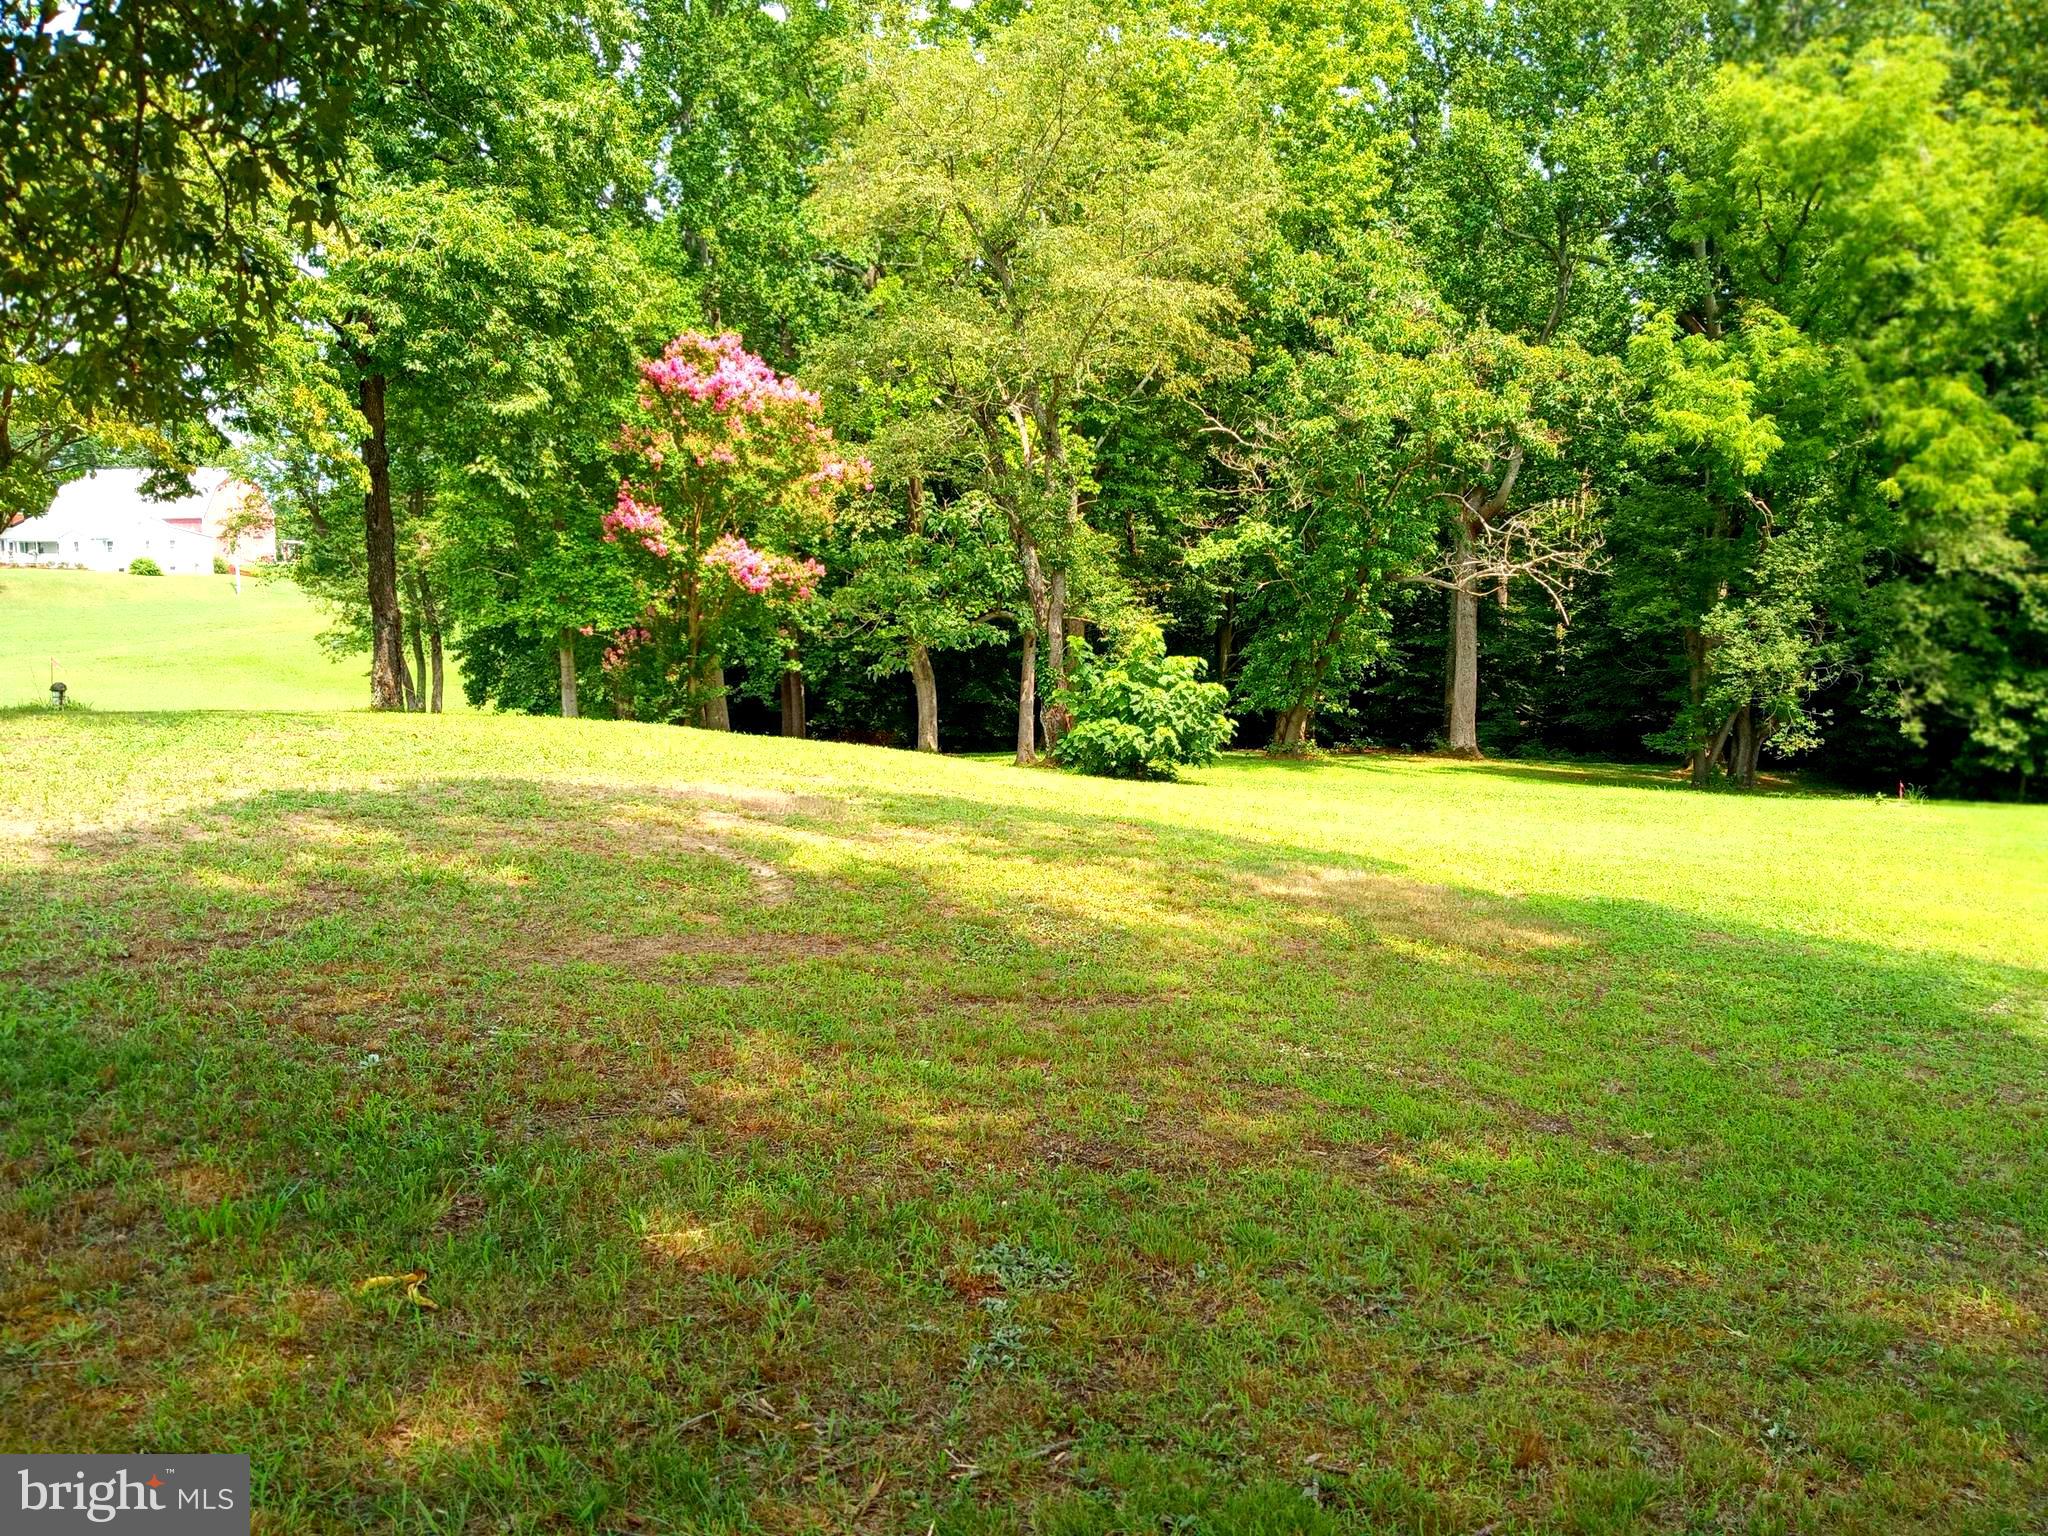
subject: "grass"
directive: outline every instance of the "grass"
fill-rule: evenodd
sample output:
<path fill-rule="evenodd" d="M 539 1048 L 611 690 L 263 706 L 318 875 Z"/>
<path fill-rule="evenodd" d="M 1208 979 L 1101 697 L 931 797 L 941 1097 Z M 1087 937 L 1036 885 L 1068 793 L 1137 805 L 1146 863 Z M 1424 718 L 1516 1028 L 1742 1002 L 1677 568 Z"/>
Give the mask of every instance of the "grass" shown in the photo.
<path fill-rule="evenodd" d="M 2035 1532 L 2048 1508 L 2048 813 L 2032 808 L 1683 793 L 1650 776 L 1367 756 L 1299 766 L 1236 758 L 1179 786 L 1132 786 L 866 749 L 594 721 L 31 712 L 0 718 L 0 1042 L 0 1439 L 10 1448 L 249 1450 L 260 1531 L 1545 1532 Z"/>
<path fill-rule="evenodd" d="M 228 576 L 166 576 L 154 578 L 79 571 L 0 568 L 0 706 L 48 701 L 53 661 L 73 703 L 96 709 L 360 709 L 368 702 L 367 661 L 331 656 L 316 641 L 329 622 L 310 599 L 286 578 L 245 573 L 239 597 Z"/>

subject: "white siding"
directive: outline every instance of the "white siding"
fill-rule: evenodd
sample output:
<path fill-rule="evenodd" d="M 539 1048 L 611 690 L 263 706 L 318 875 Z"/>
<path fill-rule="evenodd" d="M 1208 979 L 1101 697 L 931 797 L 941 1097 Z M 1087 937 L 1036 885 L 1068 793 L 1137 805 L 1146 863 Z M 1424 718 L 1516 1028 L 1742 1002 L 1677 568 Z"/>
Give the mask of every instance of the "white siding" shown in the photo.
<path fill-rule="evenodd" d="M 143 470 L 106 470 L 62 486 L 48 513 L 0 531 L 0 564 L 59 566 L 104 571 L 125 571 L 136 558 L 151 558 L 167 574 L 209 574 L 222 548 L 213 537 L 165 522 L 165 517 L 223 517 L 234 486 L 222 470 L 200 470 L 194 494 L 182 501 L 156 502 L 142 496 Z M 267 557 L 275 547 L 259 536 L 244 541 L 243 562 Z"/>

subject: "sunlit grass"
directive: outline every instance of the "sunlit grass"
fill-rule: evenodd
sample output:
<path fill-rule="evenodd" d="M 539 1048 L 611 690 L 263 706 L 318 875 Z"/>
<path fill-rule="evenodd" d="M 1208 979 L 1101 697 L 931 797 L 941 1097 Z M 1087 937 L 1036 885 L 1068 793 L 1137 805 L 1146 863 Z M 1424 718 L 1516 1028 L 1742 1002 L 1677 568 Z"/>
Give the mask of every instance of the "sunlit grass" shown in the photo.
<path fill-rule="evenodd" d="M 330 622 L 298 587 L 278 572 L 245 572 L 239 595 L 230 576 L 170 575 L 152 578 L 94 572 L 0 567 L 0 706 L 46 702 L 53 677 L 66 683 L 73 705 L 92 709 L 359 710 L 368 704 L 367 658 L 332 656 L 318 641 Z M 449 706 L 459 706 L 460 692 L 450 676 Z"/>
<path fill-rule="evenodd" d="M 589 721 L 23 713 L 0 718 L 4 1199 L 0 1199 L 0 1433 L 10 1445 L 252 1449 L 264 1529 L 2028 1531 L 2047 1497 L 2042 1327 L 2048 1271 L 2048 812 L 1801 796 L 1693 796 L 1652 775 L 1366 757 L 1295 766 L 1238 757 L 1176 786 L 1124 785 L 910 754 Z M 432 1309 L 365 1278 L 422 1271 Z"/>

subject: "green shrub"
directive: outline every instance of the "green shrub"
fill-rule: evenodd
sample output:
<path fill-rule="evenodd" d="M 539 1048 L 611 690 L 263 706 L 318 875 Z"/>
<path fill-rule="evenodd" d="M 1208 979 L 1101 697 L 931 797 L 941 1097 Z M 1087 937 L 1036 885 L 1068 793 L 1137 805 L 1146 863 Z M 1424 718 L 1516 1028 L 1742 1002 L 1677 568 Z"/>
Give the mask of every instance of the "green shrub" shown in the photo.
<path fill-rule="evenodd" d="M 230 565 L 224 556 L 217 554 L 212 559 L 212 572 L 216 575 L 226 575 L 230 573 Z"/>
<path fill-rule="evenodd" d="M 1117 656 L 1105 665 L 1082 648 L 1082 659 L 1062 697 L 1073 723 L 1053 749 L 1061 765 L 1101 776 L 1172 780 L 1179 768 L 1211 762 L 1232 734 L 1235 725 L 1224 712 L 1228 690 L 1200 680 L 1204 664 L 1194 657 L 1168 657 L 1161 632 L 1150 627 L 1137 631 Z"/>
<path fill-rule="evenodd" d="M 162 576 L 162 570 L 154 560 L 146 556 L 136 558 L 128 568 L 130 574 L 141 576 Z"/>

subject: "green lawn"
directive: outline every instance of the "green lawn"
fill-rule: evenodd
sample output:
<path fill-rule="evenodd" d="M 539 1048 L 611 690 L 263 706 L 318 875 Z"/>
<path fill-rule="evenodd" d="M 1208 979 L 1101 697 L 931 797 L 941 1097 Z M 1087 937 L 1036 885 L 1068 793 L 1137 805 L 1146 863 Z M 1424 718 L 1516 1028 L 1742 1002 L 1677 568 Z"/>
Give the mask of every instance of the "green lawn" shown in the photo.
<path fill-rule="evenodd" d="M 1239 758 L 1176 786 L 1125 786 L 978 762 L 617 723 L 463 717 L 112 715 L 0 716 L 0 1440 L 11 1448 L 249 1450 L 262 1531 L 1373 1532 L 2040 1532 L 2048 1495 L 2048 810 L 1788 795 L 1692 795 L 1645 774 L 1368 756 L 1298 766 Z"/>
<path fill-rule="evenodd" d="M 67 683 L 72 701 L 95 709 L 361 709 L 368 704 L 367 658 L 336 659 L 318 646 L 317 637 L 329 624 L 312 600 L 286 578 L 245 574 L 238 597 L 231 577 L 173 576 L 154 577 L 0 567 L 0 706 L 48 700 L 53 660 L 57 678 Z"/>

